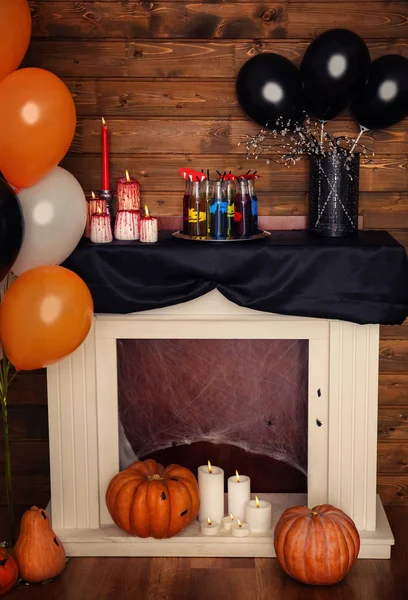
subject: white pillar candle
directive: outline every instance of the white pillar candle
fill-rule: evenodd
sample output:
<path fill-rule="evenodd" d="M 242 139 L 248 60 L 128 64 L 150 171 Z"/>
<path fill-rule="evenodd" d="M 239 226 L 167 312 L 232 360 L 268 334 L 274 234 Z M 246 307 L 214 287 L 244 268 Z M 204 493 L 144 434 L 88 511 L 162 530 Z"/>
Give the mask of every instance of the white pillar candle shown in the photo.
<path fill-rule="evenodd" d="M 150 216 L 147 206 L 145 206 L 145 217 L 140 219 L 140 241 L 146 243 L 153 243 L 157 242 L 158 238 L 158 228 L 157 219 Z"/>
<path fill-rule="evenodd" d="M 85 229 L 84 236 L 88 238 L 90 237 L 90 224 L 92 215 L 98 212 L 103 213 L 107 213 L 107 204 L 106 200 L 96 198 L 95 192 L 92 192 L 92 198 L 87 200 L 87 216 L 86 225 Z"/>
<path fill-rule="evenodd" d="M 246 503 L 245 510 L 245 521 L 249 526 L 251 533 L 263 533 L 269 531 L 272 525 L 272 508 L 271 503 L 261 500 L 260 501 L 256 495 L 255 500 L 251 500 Z"/>
<path fill-rule="evenodd" d="M 215 522 L 212 522 L 210 518 L 208 516 L 207 521 L 200 522 L 200 530 L 203 535 L 210 536 L 216 535 L 219 533 L 220 529 L 220 524 Z"/>
<path fill-rule="evenodd" d="M 90 241 L 96 243 L 107 243 L 112 242 L 113 238 L 112 233 L 110 219 L 110 215 L 105 213 L 101 213 L 97 213 L 92 215 L 90 225 Z"/>
<path fill-rule="evenodd" d="M 221 523 L 224 516 L 224 472 L 221 468 L 211 465 L 209 460 L 207 465 L 198 467 L 198 481 L 200 502 L 199 521 L 207 521 L 208 516 L 214 522 Z"/>
<path fill-rule="evenodd" d="M 230 515 L 223 518 L 223 526 L 225 530 L 230 531 L 233 524 L 237 522 L 236 521 L 233 515 L 231 513 Z"/>
<path fill-rule="evenodd" d="M 237 519 L 237 523 L 234 523 L 231 528 L 231 532 L 232 536 L 237 537 L 248 537 L 250 532 L 248 524 Z"/>
<path fill-rule="evenodd" d="M 114 231 L 115 238 L 119 240 L 130 241 L 139 239 L 139 228 L 138 224 L 137 219 L 134 218 L 134 211 L 123 210 L 117 212 L 116 217 Z"/>
<path fill-rule="evenodd" d="M 236 475 L 228 478 L 228 513 L 233 514 L 235 518 L 244 521 L 245 515 L 245 505 L 250 499 L 250 477 L 243 475 L 239 475 L 238 471 L 236 471 Z"/>

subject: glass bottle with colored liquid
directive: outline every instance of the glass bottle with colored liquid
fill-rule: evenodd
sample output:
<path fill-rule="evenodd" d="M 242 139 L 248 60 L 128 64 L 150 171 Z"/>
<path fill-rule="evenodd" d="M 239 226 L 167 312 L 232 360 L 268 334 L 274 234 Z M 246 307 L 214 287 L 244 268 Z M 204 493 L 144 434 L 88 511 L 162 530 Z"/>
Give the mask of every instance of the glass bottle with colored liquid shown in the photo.
<path fill-rule="evenodd" d="M 235 223 L 234 219 L 235 215 L 235 210 L 237 195 L 237 191 L 236 180 L 235 176 L 229 175 L 229 179 L 225 182 L 227 205 L 227 221 L 228 225 L 227 230 L 227 237 L 230 238 L 234 237 L 236 232 L 235 229 Z"/>
<path fill-rule="evenodd" d="M 239 180 L 239 190 L 237 196 L 235 208 L 235 232 L 237 237 L 248 237 L 252 235 L 252 217 L 251 200 L 250 198 L 247 179 L 241 177 Z"/>
<path fill-rule="evenodd" d="M 211 183 L 209 179 L 209 174 L 206 179 L 202 182 L 202 198 L 203 204 L 205 208 L 206 219 L 205 224 L 205 237 L 210 237 L 211 227 L 211 204 L 213 197 L 213 192 Z"/>
<path fill-rule="evenodd" d="M 190 178 L 186 178 L 185 183 L 185 190 L 183 200 L 183 232 L 185 235 L 189 235 L 189 201 L 191 193 L 192 187 L 192 182 Z"/>
<path fill-rule="evenodd" d="M 213 196 L 210 206 L 210 237 L 216 239 L 227 239 L 228 235 L 228 220 L 227 209 L 228 205 L 227 201 L 226 190 L 223 181 L 219 180 L 214 183 Z"/>
<path fill-rule="evenodd" d="M 191 237 L 207 237 L 206 216 L 206 210 L 204 198 L 202 194 L 202 181 L 193 181 L 188 204 L 188 235 Z"/>
<path fill-rule="evenodd" d="M 256 180 L 255 176 L 250 176 L 248 179 L 248 188 L 251 201 L 252 224 L 252 228 L 251 235 L 255 235 L 259 232 L 258 219 L 258 201 L 255 189 L 255 180 Z"/>

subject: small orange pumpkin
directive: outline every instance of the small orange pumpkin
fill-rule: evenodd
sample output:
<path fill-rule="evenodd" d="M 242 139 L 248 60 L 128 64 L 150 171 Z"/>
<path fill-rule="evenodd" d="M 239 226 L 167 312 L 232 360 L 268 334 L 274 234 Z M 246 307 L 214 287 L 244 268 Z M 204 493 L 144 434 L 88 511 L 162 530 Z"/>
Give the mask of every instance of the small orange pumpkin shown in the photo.
<path fill-rule="evenodd" d="M 111 516 L 116 525 L 127 532 L 142 538 L 151 537 L 159 539 L 172 537 L 181 531 L 197 518 L 199 507 L 198 485 L 195 477 L 191 471 L 178 465 L 170 465 L 165 468 L 154 460 L 150 459 L 143 461 L 137 461 L 112 479 L 106 493 L 106 503 Z"/>
<path fill-rule="evenodd" d="M 354 522 L 342 511 L 329 504 L 324 504 L 310 509 L 304 506 L 299 506 L 288 509 L 282 515 L 275 528 L 274 541 L 276 555 L 283 570 L 294 579 L 310 585 L 330 585 L 340 582 L 348 573 L 355 563 L 360 549 L 360 538 Z"/>
<path fill-rule="evenodd" d="M 14 588 L 18 579 L 18 569 L 17 564 L 13 557 L 9 554 L 5 548 L 0 547 L 0 597 L 6 594 Z"/>
<path fill-rule="evenodd" d="M 51 527 L 47 512 L 34 506 L 25 512 L 22 518 L 20 535 L 14 548 L 14 552 L 19 568 L 22 579 L 30 583 L 38 583 L 54 577 L 60 574 L 64 569 L 66 562 L 65 552 L 62 544 L 55 534 Z"/>

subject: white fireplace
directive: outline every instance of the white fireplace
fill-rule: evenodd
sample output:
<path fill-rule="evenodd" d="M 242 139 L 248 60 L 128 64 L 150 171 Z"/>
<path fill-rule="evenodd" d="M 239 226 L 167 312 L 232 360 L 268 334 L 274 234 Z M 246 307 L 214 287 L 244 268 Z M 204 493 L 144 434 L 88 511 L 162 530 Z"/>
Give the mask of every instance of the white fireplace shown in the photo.
<path fill-rule="evenodd" d="M 166 540 L 141 539 L 127 535 L 113 524 L 105 504 L 105 491 L 110 480 L 119 470 L 119 431 L 117 365 L 117 339 L 217 339 L 308 340 L 308 494 L 273 494 L 268 496 L 273 505 L 274 523 L 286 507 L 306 503 L 311 507 L 318 504 L 330 503 L 342 509 L 354 519 L 361 536 L 360 558 L 389 558 L 393 537 L 376 490 L 378 356 L 379 325 L 361 325 L 331 320 L 276 315 L 238 307 L 215 290 L 200 298 L 176 306 L 127 315 L 96 315 L 93 327 L 86 341 L 72 356 L 47 369 L 51 468 L 51 506 L 53 527 L 71 556 L 274 556 L 273 533 L 241 539 L 233 538 L 226 534 L 210 538 L 200 537 L 198 524 L 193 524 L 177 537 Z"/>

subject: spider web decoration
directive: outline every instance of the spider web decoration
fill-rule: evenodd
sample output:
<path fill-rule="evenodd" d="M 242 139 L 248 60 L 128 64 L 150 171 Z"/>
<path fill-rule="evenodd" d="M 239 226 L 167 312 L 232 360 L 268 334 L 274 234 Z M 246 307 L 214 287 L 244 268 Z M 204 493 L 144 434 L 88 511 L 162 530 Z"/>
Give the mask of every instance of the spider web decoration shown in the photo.
<path fill-rule="evenodd" d="M 259 454 L 285 462 L 305 474 L 307 469 L 308 342 L 303 340 L 117 340 L 120 435 L 120 461 L 122 470 L 134 460 L 148 458 L 152 453 L 174 446 L 204 442 L 235 445 L 250 453 Z"/>

